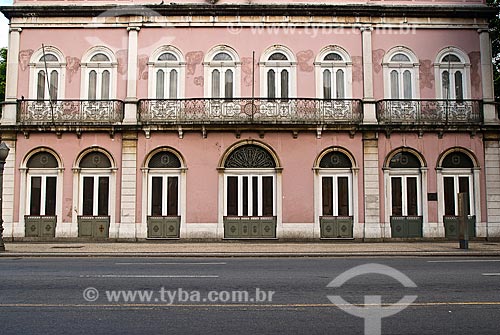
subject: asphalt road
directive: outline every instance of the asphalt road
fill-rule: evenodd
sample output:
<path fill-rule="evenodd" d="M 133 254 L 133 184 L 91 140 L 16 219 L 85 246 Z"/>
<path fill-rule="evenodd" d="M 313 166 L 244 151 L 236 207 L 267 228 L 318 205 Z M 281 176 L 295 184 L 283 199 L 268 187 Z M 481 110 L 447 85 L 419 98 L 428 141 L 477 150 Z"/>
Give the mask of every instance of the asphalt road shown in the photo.
<path fill-rule="evenodd" d="M 424 258 L 222 258 L 4 258 L 0 259 L 0 334 L 288 334 L 496 334 L 500 334 L 500 258 Z M 397 303 L 404 297 L 415 301 L 408 306 L 403 302 Z M 332 301 L 329 297 L 341 297 L 344 302 Z M 394 314 L 382 318 L 379 313 Z"/>

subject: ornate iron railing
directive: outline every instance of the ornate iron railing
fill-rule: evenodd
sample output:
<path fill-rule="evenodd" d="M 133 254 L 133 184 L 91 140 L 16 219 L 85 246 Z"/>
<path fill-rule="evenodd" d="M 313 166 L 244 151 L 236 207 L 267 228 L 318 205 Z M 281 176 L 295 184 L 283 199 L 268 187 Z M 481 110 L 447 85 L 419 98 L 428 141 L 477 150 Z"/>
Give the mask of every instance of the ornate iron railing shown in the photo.
<path fill-rule="evenodd" d="M 27 125 L 54 124 L 60 125 L 69 124 L 111 124 L 123 122 L 123 102 L 119 100 L 58 100 L 54 101 L 42 100 L 18 100 L 18 123 Z"/>
<path fill-rule="evenodd" d="M 334 100 L 314 99 L 301 99 L 297 98 L 272 100 L 259 98 L 237 98 L 233 99 L 139 99 L 139 121 L 145 124 L 169 123 L 173 124 L 186 123 L 250 123 L 307 124 L 339 123 L 354 124 L 360 123 L 363 117 L 361 100 L 353 99 L 338 99 Z"/>
<path fill-rule="evenodd" d="M 379 123 L 394 124 L 418 124 L 443 125 L 480 124 L 483 122 L 483 114 L 482 105 L 481 100 L 401 100 L 387 99 L 389 100 L 382 100 L 377 102 L 377 115 Z"/>

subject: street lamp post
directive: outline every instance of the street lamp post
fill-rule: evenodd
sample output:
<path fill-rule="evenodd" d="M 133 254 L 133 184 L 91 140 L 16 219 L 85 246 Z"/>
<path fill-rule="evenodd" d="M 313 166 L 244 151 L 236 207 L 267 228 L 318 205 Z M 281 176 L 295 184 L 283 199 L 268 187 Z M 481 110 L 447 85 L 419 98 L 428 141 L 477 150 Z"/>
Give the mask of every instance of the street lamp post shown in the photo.
<path fill-rule="evenodd" d="M 3 240 L 3 230 L 4 232 L 3 223 L 3 222 L 2 199 L 3 197 L 3 175 L 5 162 L 8 155 L 10 149 L 8 147 L 5 143 L 6 142 L 1 142 L 0 145 L 0 252 L 5 251 L 5 246 Z"/>

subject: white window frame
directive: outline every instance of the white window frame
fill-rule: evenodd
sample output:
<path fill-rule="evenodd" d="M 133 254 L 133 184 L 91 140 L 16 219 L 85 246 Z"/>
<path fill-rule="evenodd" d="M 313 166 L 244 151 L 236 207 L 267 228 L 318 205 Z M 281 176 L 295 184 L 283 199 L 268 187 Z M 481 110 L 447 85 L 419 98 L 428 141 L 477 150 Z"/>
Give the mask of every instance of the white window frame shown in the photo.
<path fill-rule="evenodd" d="M 111 212 L 112 208 L 111 203 L 111 199 L 115 199 L 111 195 L 113 187 L 112 184 L 113 181 L 111 173 L 101 170 L 109 170 L 109 167 L 104 169 L 82 169 L 80 173 L 79 180 L 80 185 L 79 200 L 79 206 L 78 215 L 83 215 L 83 203 L 84 199 L 83 195 L 84 187 L 83 188 L 84 183 L 83 181 L 85 177 L 93 177 L 94 181 L 93 200 L 93 212 L 92 216 L 100 216 L 98 214 L 99 180 L 100 177 L 108 177 L 108 188 L 109 186 L 108 195 L 108 212 L 107 216 L 111 216 Z"/>
<path fill-rule="evenodd" d="M 157 99 L 156 93 L 157 83 L 157 74 L 159 70 L 163 70 L 165 74 L 164 81 L 164 99 L 170 99 L 169 95 L 170 83 L 170 73 L 173 69 L 177 71 L 177 97 L 174 99 L 183 99 L 185 96 L 185 72 L 186 62 L 181 51 L 173 46 L 167 45 L 169 46 L 162 46 L 153 52 L 148 63 L 148 97 L 151 99 Z M 165 53 L 172 53 L 177 59 L 177 61 L 159 61 L 158 58 Z"/>
<path fill-rule="evenodd" d="M 455 211 L 455 215 L 458 216 L 458 201 L 459 179 L 461 177 L 467 177 L 469 186 L 469 203 L 470 215 L 475 215 L 476 213 L 475 199 L 474 184 L 474 177 L 470 170 L 471 169 L 457 169 L 443 168 L 442 179 L 442 190 L 441 194 L 443 198 L 442 205 L 442 210 L 445 214 L 445 210 L 444 193 L 445 192 L 444 185 L 444 178 L 454 178 L 454 185 Z"/>
<path fill-rule="evenodd" d="M 110 74 L 109 91 L 109 100 L 116 99 L 117 85 L 117 61 L 112 51 L 105 47 L 100 46 L 90 49 L 82 59 L 81 68 L 82 69 L 81 96 L 81 100 L 89 100 L 89 86 L 90 82 L 89 78 L 91 71 L 96 71 L 97 76 L 96 81 L 96 96 L 95 100 L 101 100 L 102 75 L 104 71 L 108 70 Z M 99 62 L 89 60 L 94 56 L 101 53 L 108 57 L 109 61 Z"/>
<path fill-rule="evenodd" d="M 271 69 L 275 71 L 275 91 L 276 95 L 274 99 L 282 99 L 281 94 L 281 74 L 283 70 L 287 70 L 289 74 L 288 81 L 288 98 L 295 98 L 297 95 L 297 78 L 296 69 L 297 63 L 294 55 L 290 49 L 280 45 L 276 45 L 269 48 L 262 54 L 259 64 L 260 70 L 260 94 L 262 98 L 268 98 L 268 73 Z M 289 59 L 282 61 L 269 60 L 269 58 L 275 53 L 282 53 Z"/>
<path fill-rule="evenodd" d="M 223 209 L 224 216 L 227 216 L 227 193 L 228 177 L 238 177 L 238 216 L 243 216 L 243 177 L 248 177 L 249 182 L 248 187 L 248 216 L 262 216 L 263 207 L 262 200 L 262 189 L 263 177 L 273 177 L 273 216 L 276 216 L 277 202 L 277 178 L 275 170 L 263 169 L 258 169 L 238 170 L 226 169 L 224 173 L 224 190 L 223 194 L 224 198 L 224 211 Z M 258 183 L 258 215 L 254 215 L 252 211 L 253 207 L 253 200 L 251 196 L 253 189 L 253 184 L 251 181 L 253 177 L 258 177 Z"/>
<path fill-rule="evenodd" d="M 336 169 L 335 173 L 332 169 L 325 169 L 320 171 L 319 175 L 320 183 L 319 187 L 320 193 L 320 206 L 319 211 L 321 216 L 325 215 L 323 212 L 323 194 L 322 190 L 323 182 L 323 178 L 333 177 L 332 187 L 333 199 L 333 216 L 338 216 L 338 177 L 348 177 L 348 193 L 349 191 L 348 199 L 349 211 L 348 215 L 353 217 L 353 178 L 352 174 L 351 169 Z"/>
<path fill-rule="evenodd" d="M 396 70 L 399 76 L 399 83 L 398 87 L 399 91 L 399 99 L 404 101 L 404 84 L 403 75 L 406 70 L 410 71 L 411 77 L 411 85 L 412 95 L 411 100 L 416 100 L 420 99 L 419 72 L 419 61 L 415 54 L 410 49 L 400 46 L 392 49 L 385 55 L 382 63 L 384 80 L 384 99 L 393 99 L 392 92 L 391 71 Z M 408 57 L 410 61 L 406 62 L 391 61 L 392 57 L 400 53 Z"/>
<path fill-rule="evenodd" d="M 162 188 L 163 192 L 162 197 L 162 216 L 167 216 L 168 194 L 168 177 L 174 177 L 178 178 L 177 197 L 178 204 L 177 209 L 177 214 L 175 215 L 181 216 L 181 209 L 182 205 L 181 200 L 181 176 L 180 172 L 172 172 L 160 171 L 163 170 L 180 170 L 178 169 L 151 169 L 148 171 L 147 204 L 147 215 L 150 216 L 152 215 L 152 177 L 162 177 Z"/>
<path fill-rule="evenodd" d="M 65 86 L 66 64 L 65 58 L 61 51 L 54 47 L 50 46 L 45 46 L 45 55 L 53 55 L 59 60 L 55 61 L 47 61 L 46 63 L 49 80 L 50 83 L 50 75 L 54 70 L 58 73 L 57 86 L 57 95 L 54 100 L 60 100 L 65 98 Z M 38 75 L 40 71 L 45 72 L 45 62 L 40 60 L 44 55 L 42 47 L 32 54 L 30 61 L 29 66 L 29 76 L 30 80 L 29 89 L 29 99 L 37 100 L 38 86 Z M 46 73 L 44 95 L 44 100 L 49 100 L 49 88 L 47 82 L 47 75 Z"/>
<path fill-rule="evenodd" d="M 238 53 L 232 48 L 225 45 L 221 45 L 213 48 L 206 54 L 203 64 L 204 68 L 204 98 L 217 99 L 225 100 L 225 77 L 226 71 L 231 70 L 233 73 L 233 99 L 241 97 L 241 63 Z M 220 88 L 220 97 L 213 97 L 212 90 L 212 75 L 215 69 L 220 71 L 220 80 L 219 84 Z M 232 57 L 232 61 L 222 61 L 213 59 L 218 53 L 226 53 Z"/>
<path fill-rule="evenodd" d="M 445 99 L 456 100 L 455 83 L 455 72 L 460 71 L 462 72 L 463 98 L 464 100 L 471 99 L 471 91 L 470 68 L 471 66 L 470 61 L 466 53 L 455 47 L 449 47 L 440 51 L 437 56 L 434 64 L 436 83 L 436 95 L 437 99 Z M 449 92 L 451 94 L 447 97 L 443 89 L 442 75 L 444 71 L 449 71 L 450 80 L 449 87 L 450 87 Z M 460 63 L 456 62 L 444 63 L 440 61 L 447 55 L 454 55 L 460 59 Z"/>
<path fill-rule="evenodd" d="M 57 169 L 50 168 L 48 169 L 29 169 L 28 174 L 27 181 L 26 208 L 25 215 L 36 215 L 36 214 L 30 214 L 31 204 L 32 177 L 41 177 L 41 193 L 40 214 L 41 216 L 46 215 L 45 201 L 46 197 L 46 182 L 48 177 L 56 177 L 56 210 L 54 215 L 57 215 L 58 201 L 59 182 L 58 177 Z"/>
<path fill-rule="evenodd" d="M 329 46 L 320 51 L 314 63 L 316 80 L 316 96 L 321 99 L 325 99 L 323 87 L 324 87 L 324 70 L 330 70 L 332 74 L 331 82 L 332 86 L 332 99 L 338 99 L 336 95 L 336 76 L 337 70 L 344 70 L 344 97 L 339 99 L 349 99 L 352 98 L 352 62 L 348 53 L 342 48 L 338 46 Z M 323 60 L 329 53 L 335 53 L 342 57 L 342 61 L 337 61 Z"/>
<path fill-rule="evenodd" d="M 388 186 L 389 196 L 388 206 L 390 211 L 388 215 L 393 216 L 392 209 L 392 178 L 401 178 L 402 206 L 402 216 L 408 216 L 407 189 L 407 179 L 417 177 L 417 216 L 422 216 L 423 211 L 422 204 L 422 177 L 419 169 L 401 169 L 393 169 L 390 174 Z"/>

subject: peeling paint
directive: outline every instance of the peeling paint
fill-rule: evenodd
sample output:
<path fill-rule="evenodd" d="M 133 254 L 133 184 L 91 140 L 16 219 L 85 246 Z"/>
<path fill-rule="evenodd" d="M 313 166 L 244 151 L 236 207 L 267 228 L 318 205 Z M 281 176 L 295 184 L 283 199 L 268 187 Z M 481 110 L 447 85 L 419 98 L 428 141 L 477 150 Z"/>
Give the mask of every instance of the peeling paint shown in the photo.
<path fill-rule="evenodd" d="M 81 65 L 81 61 L 79 58 L 75 57 L 67 56 L 66 59 L 66 68 L 68 72 L 68 82 L 71 83 L 72 81 L 73 76 L 79 71 Z"/>
<path fill-rule="evenodd" d="M 28 67 L 30 59 L 35 50 L 31 49 L 24 49 L 26 50 L 21 50 L 19 53 L 18 59 L 19 63 L 19 68 L 20 66 L 21 71 L 25 71 Z"/>
<path fill-rule="evenodd" d="M 385 50 L 381 49 L 377 49 L 372 52 L 372 56 L 373 68 L 375 73 L 380 73 L 380 72 L 382 69 L 382 61 L 385 54 Z"/>
<path fill-rule="evenodd" d="M 353 82 L 362 82 L 363 80 L 363 76 L 362 57 L 360 56 L 353 56 L 352 59 L 352 78 Z"/>
<path fill-rule="evenodd" d="M 125 49 L 121 49 L 116 52 L 117 62 L 118 62 L 117 69 L 118 73 L 122 75 L 125 75 L 127 71 L 127 50 Z"/>
<path fill-rule="evenodd" d="M 203 76 L 199 76 L 195 77 L 193 81 L 194 83 L 194 85 L 203 87 L 204 83 Z"/>
<path fill-rule="evenodd" d="M 243 82 L 245 86 L 252 86 L 252 69 L 253 71 L 252 64 L 252 57 L 243 57 L 242 59 L 242 63 L 241 70 L 243 74 Z M 255 64 L 255 69 L 259 68 L 258 67 L 258 63 L 256 59 L 255 58 L 254 66 Z"/>
<path fill-rule="evenodd" d="M 146 55 L 139 55 L 138 60 L 138 70 L 139 68 L 138 79 L 141 80 L 147 80 L 148 78 L 148 65 L 149 57 Z"/>
<path fill-rule="evenodd" d="M 187 75 L 194 75 L 196 70 L 197 65 L 201 63 L 203 59 L 204 53 L 201 51 L 191 51 L 186 54 L 186 59 L 187 67 L 186 65 L 187 71 Z"/>
<path fill-rule="evenodd" d="M 433 64 L 431 60 L 421 60 L 420 63 L 419 71 L 420 83 L 420 89 L 428 88 L 433 90 L 434 86 L 434 82 L 435 80 L 433 72 Z"/>
<path fill-rule="evenodd" d="M 314 52 L 311 50 L 302 50 L 304 51 L 299 51 L 297 54 L 297 62 L 299 70 L 305 72 L 312 72 L 314 68 L 312 64 L 312 60 L 314 56 Z"/>
<path fill-rule="evenodd" d="M 470 61 L 471 65 L 470 70 L 471 80 L 471 84 L 472 92 L 473 96 L 481 96 L 481 86 L 480 63 L 480 52 L 478 51 L 473 51 L 475 52 L 471 52 L 468 54 Z"/>

